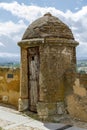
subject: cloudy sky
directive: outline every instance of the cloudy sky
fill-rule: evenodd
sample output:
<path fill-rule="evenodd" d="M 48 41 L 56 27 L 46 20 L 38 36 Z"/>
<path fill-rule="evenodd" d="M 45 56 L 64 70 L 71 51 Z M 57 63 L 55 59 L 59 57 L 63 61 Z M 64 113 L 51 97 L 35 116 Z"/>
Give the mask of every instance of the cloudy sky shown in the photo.
<path fill-rule="evenodd" d="M 77 57 L 87 57 L 87 0 L 0 0 L 0 57 L 6 56 L 11 57 L 16 56 L 17 58 L 20 54 L 20 49 L 17 45 L 17 42 L 20 41 L 25 30 L 30 23 L 36 19 L 42 16 L 43 16 L 43 14 L 47 12 L 51 12 L 54 16 L 58 17 L 71 28 L 75 38 L 79 43 L 80 44 L 77 48 Z"/>

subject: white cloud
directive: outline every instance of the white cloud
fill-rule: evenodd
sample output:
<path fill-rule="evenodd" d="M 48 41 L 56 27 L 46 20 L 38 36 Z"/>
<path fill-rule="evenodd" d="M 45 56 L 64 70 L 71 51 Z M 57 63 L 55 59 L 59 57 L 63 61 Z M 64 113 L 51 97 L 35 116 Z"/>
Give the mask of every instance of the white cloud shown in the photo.
<path fill-rule="evenodd" d="M 0 43 L 0 47 L 5 47 L 5 46 L 1 41 Z"/>
<path fill-rule="evenodd" d="M 20 21 L 16 24 L 11 21 L 6 22 L 0 23 L 0 36 L 3 35 L 10 36 L 11 34 L 15 34 L 21 32 L 21 30 L 25 29 L 26 27 L 26 25 L 21 21 Z"/>
<path fill-rule="evenodd" d="M 0 8 L 6 9 L 5 10 L 10 12 L 14 15 L 22 19 L 23 21 L 24 19 L 30 22 L 31 24 L 31 22 L 39 17 L 41 17 L 44 13 L 49 12 L 51 12 L 53 15 L 58 17 L 67 24 L 68 24 L 71 29 L 72 29 L 74 36 L 76 39 L 76 40 L 80 42 L 80 46 L 85 45 L 86 48 L 84 49 L 83 47 L 84 54 L 86 53 L 87 55 L 87 43 L 86 45 L 87 39 L 87 25 L 86 27 L 87 23 L 87 6 L 85 6 L 81 9 L 76 12 L 72 12 L 69 10 L 68 10 L 65 12 L 63 12 L 52 7 L 41 7 L 33 5 L 28 6 L 24 4 L 20 4 L 16 2 L 10 3 L 2 3 L 4 2 L 0 3 Z M 12 34 L 13 33 L 17 34 L 23 30 L 25 31 L 26 25 L 22 22 L 15 24 L 11 21 L 4 23 L 0 23 L 0 35 L 8 35 L 8 36 Z M 14 38 L 18 39 L 20 37 L 17 35 L 16 34 Z M 79 1 L 82 2 L 82 0 Z"/>
<path fill-rule="evenodd" d="M 3 53 L 0 52 L 0 57 L 4 58 L 5 57 L 9 57 L 7 58 L 13 57 L 18 58 L 19 56 L 19 54 L 13 53 L 5 53 L 1 52 Z"/>
<path fill-rule="evenodd" d="M 35 5 L 28 6 L 22 3 L 23 4 L 20 4 L 15 1 L 16 2 L 8 3 L 3 3 L 5 2 L 0 3 L 0 8 L 2 8 L 8 11 L 9 11 L 14 15 L 20 17 L 18 18 L 22 18 L 29 21 L 30 23 L 37 18 L 41 16 L 45 13 L 47 12 L 51 12 L 55 14 L 54 15 L 57 13 L 58 14 L 62 14 L 63 16 L 63 12 L 60 11 L 52 7 L 47 7 L 43 8 L 45 7 L 33 6 Z"/>

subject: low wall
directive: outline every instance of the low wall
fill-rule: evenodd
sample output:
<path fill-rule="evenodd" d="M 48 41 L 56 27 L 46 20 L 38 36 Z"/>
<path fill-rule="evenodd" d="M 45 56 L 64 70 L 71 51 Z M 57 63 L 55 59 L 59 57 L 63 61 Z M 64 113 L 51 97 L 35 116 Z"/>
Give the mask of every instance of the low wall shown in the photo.
<path fill-rule="evenodd" d="M 73 85 L 72 90 L 73 90 L 72 93 L 67 96 L 66 97 L 67 106 L 67 110 L 71 116 L 77 119 L 82 121 L 86 121 L 87 123 L 87 74 L 77 74 L 75 78 L 75 81 Z"/>
<path fill-rule="evenodd" d="M 18 100 L 19 96 L 20 82 L 20 69 L 18 68 L 0 68 L 0 102 L 7 103 L 5 104 L 10 104 L 15 106 L 18 107 Z"/>

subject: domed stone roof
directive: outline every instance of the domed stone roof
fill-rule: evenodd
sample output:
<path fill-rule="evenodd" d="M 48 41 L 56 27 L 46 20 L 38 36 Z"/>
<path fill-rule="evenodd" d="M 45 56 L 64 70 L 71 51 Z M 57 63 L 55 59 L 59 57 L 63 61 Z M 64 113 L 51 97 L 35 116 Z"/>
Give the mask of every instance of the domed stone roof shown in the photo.
<path fill-rule="evenodd" d="M 62 22 L 61 20 L 56 17 L 53 16 L 49 13 L 46 14 L 42 17 L 36 20 L 31 24 L 29 26 L 26 30 L 22 38 L 22 40 L 36 38 L 45 38 L 49 37 L 58 38 L 73 39 L 74 39 L 72 32 L 67 25 Z"/>

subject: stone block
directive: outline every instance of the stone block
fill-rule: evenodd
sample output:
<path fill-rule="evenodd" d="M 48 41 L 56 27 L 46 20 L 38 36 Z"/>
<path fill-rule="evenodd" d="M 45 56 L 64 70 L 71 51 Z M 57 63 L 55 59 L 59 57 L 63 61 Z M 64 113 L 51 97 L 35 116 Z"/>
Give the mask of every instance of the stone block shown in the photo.
<path fill-rule="evenodd" d="M 57 112 L 56 107 L 56 103 L 45 103 L 39 102 L 37 105 L 37 111 L 40 118 L 44 119 L 48 118 L 48 117 L 56 114 Z"/>
<path fill-rule="evenodd" d="M 28 108 L 28 99 L 23 99 L 19 98 L 19 106 L 18 110 L 21 111 L 27 110 Z"/>
<path fill-rule="evenodd" d="M 58 102 L 57 105 L 57 114 L 60 115 L 64 114 L 65 112 L 64 102 Z"/>

